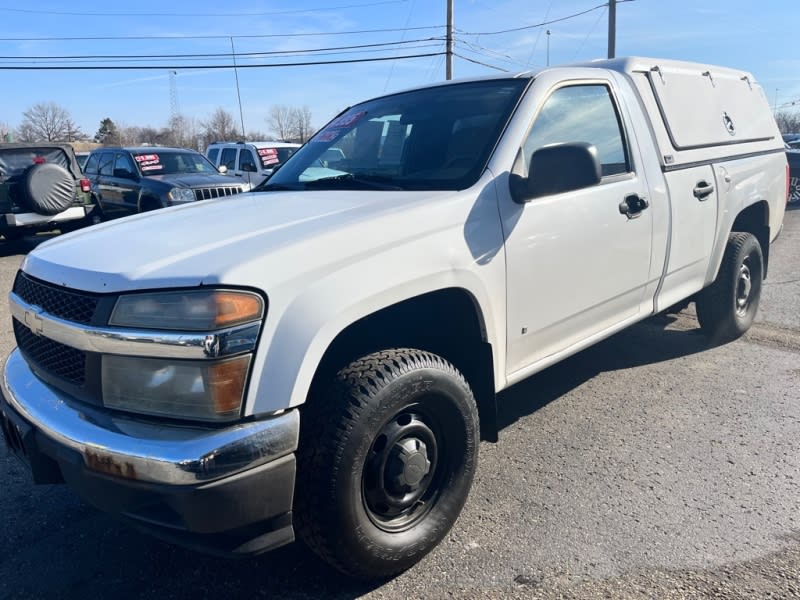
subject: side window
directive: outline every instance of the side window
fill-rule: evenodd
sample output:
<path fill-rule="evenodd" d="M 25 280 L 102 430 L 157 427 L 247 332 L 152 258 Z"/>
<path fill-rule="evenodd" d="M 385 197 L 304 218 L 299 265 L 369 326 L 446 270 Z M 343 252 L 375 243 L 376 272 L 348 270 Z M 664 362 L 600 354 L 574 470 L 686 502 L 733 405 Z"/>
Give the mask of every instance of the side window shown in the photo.
<path fill-rule="evenodd" d="M 92 153 L 87 160 L 87 162 L 84 168 L 84 173 L 88 175 L 89 174 L 97 174 L 98 170 L 99 159 L 100 155 L 96 153 Z"/>
<path fill-rule="evenodd" d="M 532 155 L 538 149 L 547 145 L 561 143 L 588 142 L 596 147 L 601 165 L 601 173 L 603 177 L 629 172 L 631 168 L 618 113 L 613 99 L 607 86 L 599 84 L 588 84 L 560 88 L 551 94 L 546 100 L 533 125 L 523 146 L 523 152 L 525 161 L 524 172 L 526 172 Z"/>
<path fill-rule="evenodd" d="M 99 171 L 101 175 L 109 176 L 113 176 L 114 153 L 107 152 L 100 155 L 99 166 Z"/>
<path fill-rule="evenodd" d="M 208 150 L 207 156 L 210 162 L 216 166 L 217 164 L 217 160 L 219 153 L 219 148 L 213 148 Z"/>
<path fill-rule="evenodd" d="M 239 163 L 239 170 L 244 171 L 248 171 L 253 172 L 257 171 L 256 164 L 252 151 L 245 149 L 240 150 Z"/>
<path fill-rule="evenodd" d="M 127 153 L 117 153 L 115 158 L 114 171 L 115 176 L 119 176 L 118 174 L 122 172 L 130 174 L 135 174 L 136 169 L 130 157 Z"/>
<path fill-rule="evenodd" d="M 226 166 L 229 171 L 234 171 L 236 164 L 236 154 L 238 149 L 234 148 L 226 148 L 222 150 L 220 161 L 220 166 Z"/>

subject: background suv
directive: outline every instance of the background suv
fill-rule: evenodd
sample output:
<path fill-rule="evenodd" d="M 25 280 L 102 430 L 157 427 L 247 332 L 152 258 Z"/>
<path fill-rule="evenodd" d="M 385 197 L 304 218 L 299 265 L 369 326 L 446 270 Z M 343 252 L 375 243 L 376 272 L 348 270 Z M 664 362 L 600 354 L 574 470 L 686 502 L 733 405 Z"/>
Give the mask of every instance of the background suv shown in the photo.
<path fill-rule="evenodd" d="M 6 240 L 16 240 L 27 234 L 43 231 L 75 229 L 84 224 L 83 218 L 93 209 L 89 194 L 90 182 L 82 176 L 73 148 L 67 143 L 0 143 L 0 231 Z"/>
<path fill-rule="evenodd" d="M 231 177 L 222 174 L 201 154 L 190 149 L 155 147 L 137 147 L 133 148 L 100 148 L 91 153 L 84 168 L 84 174 L 91 182 L 91 186 L 98 213 L 94 219 L 110 219 L 184 203 L 234 195 L 243 191 L 243 186 Z"/>
<path fill-rule="evenodd" d="M 205 154 L 216 167 L 225 167 L 227 173 L 240 179 L 246 190 L 250 190 L 266 180 L 278 166 L 282 165 L 301 145 L 294 143 L 266 141 L 259 142 L 216 142 L 209 145 Z"/>

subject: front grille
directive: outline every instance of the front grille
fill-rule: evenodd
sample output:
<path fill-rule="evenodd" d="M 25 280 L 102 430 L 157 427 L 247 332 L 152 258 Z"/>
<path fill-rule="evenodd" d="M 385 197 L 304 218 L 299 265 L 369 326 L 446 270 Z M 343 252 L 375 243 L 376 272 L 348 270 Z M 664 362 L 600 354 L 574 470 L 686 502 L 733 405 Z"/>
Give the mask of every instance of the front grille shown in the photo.
<path fill-rule="evenodd" d="M 67 320 L 82 324 L 90 324 L 98 303 L 98 296 L 80 292 L 76 292 L 37 281 L 20 272 L 15 280 L 13 291 L 27 303 L 39 307 L 51 315 Z"/>
<path fill-rule="evenodd" d="M 12 319 L 17 344 L 25 356 L 38 367 L 51 374 L 66 380 L 81 387 L 85 383 L 86 359 L 86 353 L 44 337 L 33 334 L 30 329 L 16 319 Z"/>
<path fill-rule="evenodd" d="M 203 200 L 229 196 L 243 192 L 240 186 L 226 186 L 224 187 L 198 188 L 194 188 L 194 190 L 196 200 Z"/>

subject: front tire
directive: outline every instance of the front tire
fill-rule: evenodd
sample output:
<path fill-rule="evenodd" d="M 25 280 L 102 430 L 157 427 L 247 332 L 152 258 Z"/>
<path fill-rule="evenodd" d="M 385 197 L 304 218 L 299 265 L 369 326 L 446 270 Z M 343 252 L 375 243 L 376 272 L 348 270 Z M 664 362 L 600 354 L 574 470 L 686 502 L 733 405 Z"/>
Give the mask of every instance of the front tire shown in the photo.
<path fill-rule="evenodd" d="M 723 342 L 738 338 L 748 330 L 754 321 L 760 299 L 763 277 L 763 259 L 761 247 L 758 241 L 752 234 L 744 232 L 735 232 L 730 234 L 719 272 L 715 281 L 698 295 L 696 303 L 697 315 L 701 328 L 715 341 Z"/>
<path fill-rule="evenodd" d="M 360 578 L 380 578 L 394 575 L 414 565 L 441 541 L 453 525 L 465 503 L 477 465 L 479 426 L 474 396 L 462 375 L 449 362 L 431 353 L 409 349 L 394 349 L 368 355 L 340 370 L 327 392 L 311 400 L 302 412 L 295 519 L 299 536 L 315 553 L 343 573 Z"/>

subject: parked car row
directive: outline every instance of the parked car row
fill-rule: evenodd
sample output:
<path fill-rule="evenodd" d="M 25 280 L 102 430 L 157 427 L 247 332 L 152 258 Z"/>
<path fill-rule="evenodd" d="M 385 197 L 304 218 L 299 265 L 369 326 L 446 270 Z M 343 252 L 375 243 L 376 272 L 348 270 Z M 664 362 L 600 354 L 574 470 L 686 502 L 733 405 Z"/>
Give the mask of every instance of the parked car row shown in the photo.
<path fill-rule="evenodd" d="M 301 144 L 278 142 L 240 142 L 214 142 L 208 146 L 205 156 L 191 149 L 159 147 L 103 147 L 90 152 L 75 153 L 69 144 L 0 144 L 0 208 L 4 212 L 0 224 L 0 232 L 6 240 L 15 240 L 27 234 L 55 230 L 68 231 L 88 224 L 194 201 L 229 196 L 252 190 L 261 185 L 300 148 Z M 800 204 L 800 134 L 783 134 L 790 175 L 788 204 Z M 340 148 L 330 148 L 319 160 L 319 168 L 335 168 L 345 157 Z"/>
<path fill-rule="evenodd" d="M 223 175 L 205 156 L 193 150 L 178 148 L 152 147 L 142 147 L 126 148 L 99 148 L 90 154 L 83 172 L 91 183 L 91 188 L 96 207 L 92 219 L 96 221 L 110 219 L 200 200 L 231 196 L 243 192 L 245 188 L 230 176 Z"/>

